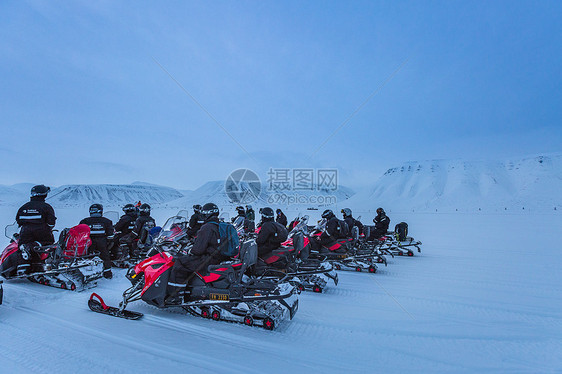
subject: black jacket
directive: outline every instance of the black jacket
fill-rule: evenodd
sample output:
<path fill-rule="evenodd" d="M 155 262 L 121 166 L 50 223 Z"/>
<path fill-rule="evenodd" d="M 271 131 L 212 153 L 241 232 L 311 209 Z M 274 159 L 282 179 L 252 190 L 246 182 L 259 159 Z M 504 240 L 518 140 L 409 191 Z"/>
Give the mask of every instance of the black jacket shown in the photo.
<path fill-rule="evenodd" d="M 361 233 L 363 232 L 363 225 L 360 221 L 356 220 L 351 216 L 348 216 L 344 218 L 344 220 L 347 224 L 351 234 L 352 227 L 357 226 L 360 234 Z"/>
<path fill-rule="evenodd" d="M 340 227 L 339 220 L 338 218 L 334 216 L 328 220 L 326 224 L 326 228 L 325 232 L 334 239 L 339 239 L 341 235 L 340 232 Z"/>
<path fill-rule="evenodd" d="M 267 254 L 276 249 L 279 248 L 282 242 L 287 239 L 288 232 L 286 228 L 280 224 L 276 222 L 270 221 L 264 221 L 256 239 L 256 242 L 258 246 L 258 256 L 262 257 Z"/>
<path fill-rule="evenodd" d="M 55 226 L 56 218 L 53 207 L 45 202 L 45 197 L 32 197 L 29 202 L 25 203 L 17 212 L 16 219 L 17 224 L 21 227 L 28 226 L 40 228 L 49 228 L 51 229 Z"/>
<path fill-rule="evenodd" d="M 80 224 L 87 224 L 90 228 L 90 236 L 95 238 L 96 237 L 106 238 L 112 235 L 114 231 L 112 221 L 105 217 L 87 217 L 80 221 Z"/>
<path fill-rule="evenodd" d="M 203 224 L 198 232 L 195 242 L 190 252 L 191 256 L 196 256 L 215 255 L 215 257 L 219 257 L 220 255 L 217 250 L 219 245 L 219 241 L 220 237 L 218 225 L 219 220 L 218 217 L 211 217 L 208 221 Z"/>
<path fill-rule="evenodd" d="M 375 224 L 375 228 L 377 231 L 386 233 L 388 230 L 390 224 L 390 220 L 386 214 L 382 215 L 378 215 L 372 220 Z"/>
<path fill-rule="evenodd" d="M 225 258 L 220 254 L 219 247 L 219 241 L 220 237 L 218 224 L 219 220 L 218 217 L 212 217 L 202 225 L 197 234 L 194 245 L 190 251 L 189 255 L 178 256 L 174 269 L 178 269 L 178 266 L 185 269 L 190 272 L 200 271 L 205 273 L 207 266 L 220 263 Z M 176 279 L 176 275 L 172 275 L 176 282 L 180 279 Z M 176 272 L 181 272 L 181 270 L 176 270 Z"/>
<path fill-rule="evenodd" d="M 203 219 L 199 213 L 194 213 L 190 218 L 189 222 L 189 226 L 187 230 L 188 235 L 192 237 L 196 236 L 199 230 L 203 224 Z"/>
<path fill-rule="evenodd" d="M 145 225 L 149 222 L 152 222 L 155 226 L 155 220 L 149 215 L 142 215 L 142 214 L 136 219 L 134 227 L 132 231 L 133 235 L 138 236 L 141 234 L 141 231 Z"/>
<path fill-rule="evenodd" d="M 133 230 L 137 216 L 136 212 L 131 212 L 133 213 L 128 213 L 120 217 L 119 221 L 115 224 L 114 229 L 115 227 L 115 231 L 121 232 L 123 234 L 127 234 L 131 232 Z"/>
<path fill-rule="evenodd" d="M 276 221 L 285 227 L 287 227 L 288 221 L 286 216 L 283 212 L 279 212 L 281 213 L 277 214 Z"/>
<path fill-rule="evenodd" d="M 246 215 L 245 215 L 247 219 L 251 221 L 255 221 L 255 213 L 253 209 L 250 209 L 246 211 Z"/>

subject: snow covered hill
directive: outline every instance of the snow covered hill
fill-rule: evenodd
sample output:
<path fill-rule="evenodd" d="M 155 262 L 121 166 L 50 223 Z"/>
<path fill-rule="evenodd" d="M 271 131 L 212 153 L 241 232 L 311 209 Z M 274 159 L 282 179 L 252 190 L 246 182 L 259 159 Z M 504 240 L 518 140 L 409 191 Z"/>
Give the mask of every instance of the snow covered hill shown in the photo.
<path fill-rule="evenodd" d="M 27 200 L 29 197 L 31 189 L 35 184 L 31 183 L 20 183 L 13 185 L 8 186 L 6 185 L 0 185 L 0 206 L 4 205 L 11 206 L 18 205 Z"/>
<path fill-rule="evenodd" d="M 121 206 L 128 203 L 133 203 L 137 201 L 147 202 L 151 204 L 159 204 L 180 198 L 184 195 L 173 188 L 167 187 L 137 183 L 129 185 L 113 185 L 109 184 L 91 185 L 67 185 L 59 187 L 53 190 L 48 198 L 48 202 L 56 207 L 67 206 L 86 206 L 96 202 L 109 206 Z"/>
<path fill-rule="evenodd" d="M 358 194 L 349 201 L 350 206 L 358 208 L 384 206 L 387 210 L 402 211 L 492 211 L 550 211 L 562 209 L 562 153 L 505 161 L 436 160 L 419 162 L 409 162 L 400 167 L 389 169 L 376 183 L 374 187 Z"/>

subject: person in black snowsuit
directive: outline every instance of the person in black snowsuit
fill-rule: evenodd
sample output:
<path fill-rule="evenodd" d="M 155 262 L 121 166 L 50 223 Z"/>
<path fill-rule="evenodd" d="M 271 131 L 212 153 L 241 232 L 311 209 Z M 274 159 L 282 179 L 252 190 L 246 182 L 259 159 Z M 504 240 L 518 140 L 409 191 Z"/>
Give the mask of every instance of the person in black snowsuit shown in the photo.
<path fill-rule="evenodd" d="M 150 216 L 151 208 L 149 204 L 143 203 L 139 208 L 139 217 L 136 219 L 134 227 L 131 233 L 133 240 L 133 252 L 140 246 L 144 245 L 148 237 L 148 233 L 145 229 L 146 226 L 149 225 L 153 227 L 155 226 L 155 220 Z"/>
<path fill-rule="evenodd" d="M 245 231 L 248 232 L 254 232 L 256 227 L 255 222 L 255 213 L 251 205 L 246 205 L 245 216 L 247 220 L 247 222 L 245 226 Z"/>
<path fill-rule="evenodd" d="M 317 241 L 310 242 L 313 246 L 321 251 L 327 251 L 331 247 L 337 243 L 335 242 L 339 239 L 346 238 L 341 233 L 341 229 L 339 219 L 335 215 L 332 210 L 327 209 L 322 214 L 322 218 L 326 219 L 326 223 L 325 228 L 320 237 Z M 345 252 L 345 248 L 343 246 L 335 252 Z"/>
<path fill-rule="evenodd" d="M 352 213 L 352 212 L 349 208 L 345 208 L 341 210 L 342 214 L 343 214 L 344 220 L 348 226 L 350 235 L 351 235 L 351 232 L 352 228 L 356 226 L 358 229 L 360 235 L 363 231 L 363 224 L 359 221 L 353 218 Z"/>
<path fill-rule="evenodd" d="M 276 217 L 276 221 L 285 227 L 287 227 L 288 223 L 288 220 L 286 216 L 282 211 L 281 209 L 277 209 L 276 212 L 277 216 Z"/>
<path fill-rule="evenodd" d="M 103 273 L 104 278 L 108 279 L 112 279 L 111 264 L 112 266 L 108 243 L 108 237 L 113 235 L 114 230 L 112 221 L 105 217 L 103 217 L 103 206 L 100 204 L 92 204 L 89 209 L 90 216 L 80 221 L 80 224 L 87 224 L 90 228 L 90 237 L 91 241 L 90 252 L 99 252 L 99 256 L 103 261 L 104 270 Z"/>
<path fill-rule="evenodd" d="M 261 210 L 261 227 L 256 239 L 256 242 L 258 246 L 258 267 L 266 266 L 264 260 L 271 256 L 271 252 L 279 248 L 283 241 L 287 240 L 288 234 L 286 227 L 277 222 L 274 221 L 274 213 L 272 208 L 266 207 Z M 277 261 L 274 266 L 279 267 L 286 267 L 286 261 Z"/>
<path fill-rule="evenodd" d="M 132 248 L 133 241 L 131 232 L 134 228 L 137 217 L 137 210 L 133 204 L 126 204 L 122 209 L 125 214 L 120 217 L 119 221 L 115 224 L 114 228 L 115 232 L 113 243 L 112 246 L 110 243 L 110 251 L 115 258 L 120 244 L 126 244 L 129 249 Z"/>
<path fill-rule="evenodd" d="M 187 233 L 190 238 L 194 238 L 204 222 L 200 212 L 202 208 L 201 205 L 197 204 L 193 206 L 194 213 L 190 218 L 188 226 Z"/>
<path fill-rule="evenodd" d="M 122 236 L 130 233 L 133 229 L 135 225 L 135 222 L 137 218 L 137 212 L 135 207 L 131 204 L 126 204 L 122 209 L 125 214 L 120 217 L 119 221 L 115 224 L 114 228 L 117 236 L 118 234 Z"/>
<path fill-rule="evenodd" d="M 219 248 L 220 235 L 219 232 L 219 209 L 214 203 L 207 203 L 202 208 L 201 213 L 204 223 L 198 232 L 193 246 L 188 255 L 179 256 L 172 267 L 168 284 L 168 293 L 171 297 L 175 297 L 185 286 L 189 279 L 191 274 L 195 272 L 207 273 L 208 266 L 218 264 L 222 261 L 228 259 L 220 253 Z"/>
<path fill-rule="evenodd" d="M 16 221 L 20 229 L 18 240 L 18 245 L 21 252 L 23 263 L 17 268 L 27 273 L 30 269 L 30 264 L 40 261 L 39 255 L 33 250 L 33 243 L 38 242 L 42 245 L 52 245 L 55 241 L 52 231 L 55 225 L 56 219 L 53 207 L 44 201 L 51 188 L 43 185 L 36 185 L 31 190 L 31 194 L 30 201 L 21 206 L 16 215 Z"/>
<path fill-rule="evenodd" d="M 45 202 L 48 193 L 51 189 L 43 185 L 39 185 L 32 188 L 30 201 L 21 206 L 18 211 L 16 217 L 17 224 L 21 228 L 18 241 L 19 245 L 29 244 L 37 241 L 42 245 L 47 245 L 54 244 L 55 240 L 52 231 L 55 225 L 56 219 L 53 207 Z"/>
<path fill-rule="evenodd" d="M 384 208 L 378 208 L 376 212 L 377 212 L 377 216 L 372 220 L 375 224 L 375 228 L 370 235 L 369 240 L 373 240 L 378 239 L 386 234 L 388 230 L 390 224 L 390 220 L 383 209 Z"/>

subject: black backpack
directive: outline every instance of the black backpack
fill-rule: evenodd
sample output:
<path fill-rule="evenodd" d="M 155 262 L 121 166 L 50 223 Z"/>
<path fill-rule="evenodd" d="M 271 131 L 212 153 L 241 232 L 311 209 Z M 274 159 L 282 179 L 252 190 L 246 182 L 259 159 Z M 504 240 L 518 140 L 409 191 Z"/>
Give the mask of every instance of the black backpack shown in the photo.
<path fill-rule="evenodd" d="M 343 220 L 338 220 L 340 238 L 345 238 L 349 237 L 350 233 L 350 230 L 347 223 Z"/>
<path fill-rule="evenodd" d="M 407 237 L 408 233 L 408 224 L 405 222 L 401 222 L 395 226 L 395 232 L 396 236 L 399 241 L 405 241 Z"/>
<path fill-rule="evenodd" d="M 276 232 L 275 239 L 274 241 L 279 245 L 284 242 L 288 239 L 288 231 L 284 226 L 277 222 L 273 222 Z"/>

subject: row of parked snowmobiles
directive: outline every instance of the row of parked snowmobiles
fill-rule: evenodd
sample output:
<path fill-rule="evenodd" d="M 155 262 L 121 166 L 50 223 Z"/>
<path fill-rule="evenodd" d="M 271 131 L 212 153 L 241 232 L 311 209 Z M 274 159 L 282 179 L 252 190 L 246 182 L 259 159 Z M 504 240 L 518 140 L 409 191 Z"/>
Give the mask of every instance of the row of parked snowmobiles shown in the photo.
<path fill-rule="evenodd" d="M 331 283 L 338 285 L 337 270 L 377 272 L 377 264 L 386 264 L 386 255 L 394 256 L 398 255 L 413 256 L 413 249 L 420 251 L 420 242 L 406 236 L 393 233 L 373 241 L 369 241 L 369 226 L 360 234 L 355 226 L 349 238 L 339 239 L 329 247 L 319 246 L 319 238 L 325 229 L 325 219 L 314 226 L 308 226 L 308 216 L 297 217 L 286 240 L 266 258 L 259 258 L 256 240 L 257 232 L 246 232 L 242 221 L 235 221 L 232 226 L 235 231 L 236 253 L 231 260 L 194 273 L 180 293 L 171 297 L 167 286 L 173 264 L 178 256 L 188 254 L 193 242 L 187 234 L 188 225 L 186 215 L 181 212 L 176 216 L 169 218 L 162 227 L 151 231 L 149 239 L 136 258 L 127 258 L 132 265 L 125 275 L 132 285 L 123 292 L 123 297 L 118 307 L 107 306 L 99 295 L 93 293 L 87 304 L 92 311 L 126 319 L 139 319 L 143 314 L 126 309 L 130 303 L 139 300 L 160 308 L 181 308 L 190 314 L 216 320 L 224 320 L 273 329 L 285 319 L 292 319 L 298 308 L 298 295 L 303 291 L 322 292 Z M 37 246 L 31 249 L 17 247 L 17 233 L 11 225 L 6 228 L 6 233 L 12 240 L 2 255 L 0 266 L 0 275 L 7 279 L 26 278 L 34 282 L 70 290 L 81 290 L 94 287 L 103 270 L 102 262 L 96 254 L 87 252 L 90 243 L 88 227 L 82 224 L 62 232 L 57 243 L 51 246 Z M 22 262 L 17 256 L 25 256 L 32 250 L 31 270 L 9 265 Z"/>

